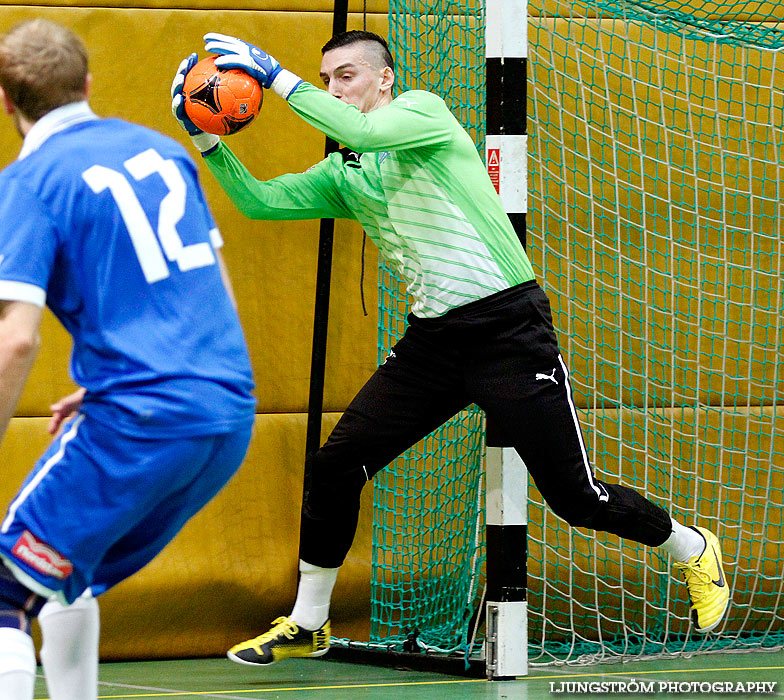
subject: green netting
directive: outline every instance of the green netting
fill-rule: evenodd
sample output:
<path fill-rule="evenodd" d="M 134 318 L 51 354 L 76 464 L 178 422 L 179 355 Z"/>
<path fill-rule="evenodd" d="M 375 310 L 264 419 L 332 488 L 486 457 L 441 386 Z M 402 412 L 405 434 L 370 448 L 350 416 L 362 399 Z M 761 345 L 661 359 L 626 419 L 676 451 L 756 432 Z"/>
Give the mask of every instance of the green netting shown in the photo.
<path fill-rule="evenodd" d="M 483 506 L 481 482 L 483 446 L 482 415 L 476 407 L 470 407 L 405 454 L 374 479 L 374 507 L 371 641 L 401 647 L 413 632 L 420 647 L 448 652 L 465 649 L 469 639 L 469 624 L 481 591 L 483 564 Z M 483 141 L 484 113 L 484 56 L 475 49 L 481 45 L 483 28 L 475 2 L 439 0 L 415 6 L 394 0 L 390 1 L 390 42 L 395 56 L 398 90 L 419 88 L 431 90 L 442 95 L 478 143 Z M 408 304 L 404 286 L 394 270 L 382 260 L 380 272 L 379 363 L 403 333 Z"/>
<path fill-rule="evenodd" d="M 596 472 L 604 480 L 621 481 L 646 493 L 683 521 L 704 523 L 720 535 L 734 598 L 726 624 L 706 639 L 690 633 L 685 588 L 672 578 L 668 562 L 646 548 L 623 545 L 614 537 L 569 529 L 546 509 L 532 486 L 529 508 L 529 655 L 533 664 L 627 659 L 670 653 L 784 647 L 784 265 L 784 99 L 780 25 L 784 10 L 772 3 L 603 3 L 595 5 L 537 1 L 529 7 L 529 254 L 553 304 L 554 320 L 571 367 L 575 398 Z M 444 649 L 466 649 L 482 583 L 481 415 L 470 410 L 401 458 L 376 480 L 372 604 L 372 642 L 396 646 L 415 628 L 424 644 Z M 484 106 L 482 8 L 478 0 L 391 0 L 390 38 L 401 88 L 422 87 L 441 93 L 482 148 Z M 407 301 L 397 276 L 383 264 L 380 272 L 379 359 L 402 332 Z"/>
<path fill-rule="evenodd" d="M 740 45 L 746 45 L 755 49 L 780 50 L 784 47 L 784 21 L 773 3 L 743 0 L 734 2 L 717 0 L 685 2 L 675 0 L 662 4 L 631 0 L 598 0 L 597 6 L 631 21 L 638 21 L 655 25 L 657 30 L 671 32 L 691 38 Z"/>
<path fill-rule="evenodd" d="M 529 76 L 531 229 L 530 253 L 553 302 L 555 322 L 572 366 L 575 394 L 599 478 L 634 485 L 684 522 L 705 524 L 721 536 L 734 602 L 719 633 L 705 638 L 690 633 L 685 587 L 673 581 L 668 562 L 646 548 L 620 544 L 617 538 L 567 530 L 534 495 L 529 512 L 530 654 L 533 662 L 614 660 L 667 653 L 781 647 L 784 642 L 783 580 L 784 380 L 784 246 L 781 185 L 784 166 L 781 87 L 784 83 L 781 55 L 767 49 L 776 36 L 778 6 L 768 5 L 769 15 L 747 20 L 743 41 L 715 37 L 719 17 L 710 33 L 698 34 L 696 24 L 718 6 L 693 2 L 690 6 L 668 3 L 645 15 L 630 8 L 584 7 L 562 4 L 538 7 L 529 22 L 531 57 Z M 759 2 L 732 6 L 733 19 L 760 13 Z M 747 44 L 754 32 L 766 37 L 757 48 Z M 686 6 L 695 21 L 677 24 Z"/>
<path fill-rule="evenodd" d="M 436 653 L 462 652 L 470 646 L 471 622 L 482 592 L 484 561 L 482 462 L 484 441 L 482 413 L 471 406 L 394 462 L 374 478 L 374 502 L 370 645 L 392 650 L 423 648 Z M 440 94 L 480 146 L 484 138 L 484 53 L 477 50 L 483 43 L 483 27 L 477 0 L 432 0 L 424 4 L 389 0 L 390 46 L 396 61 L 397 90 L 423 88 Z M 382 258 L 379 273 L 379 309 L 378 360 L 381 364 L 404 330 L 410 301 L 399 275 Z M 344 644 L 355 644 L 349 640 L 336 640 Z"/>

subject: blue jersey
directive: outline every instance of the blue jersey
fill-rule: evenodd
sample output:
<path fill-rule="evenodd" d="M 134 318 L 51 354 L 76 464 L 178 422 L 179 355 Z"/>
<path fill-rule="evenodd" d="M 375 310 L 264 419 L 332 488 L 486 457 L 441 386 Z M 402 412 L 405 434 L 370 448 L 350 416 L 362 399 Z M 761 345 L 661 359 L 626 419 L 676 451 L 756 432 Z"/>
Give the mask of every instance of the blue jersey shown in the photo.
<path fill-rule="evenodd" d="M 131 435 L 151 438 L 228 432 L 252 422 L 255 409 L 250 362 L 239 320 L 222 280 L 215 252 L 221 241 L 199 185 L 195 165 L 180 144 L 146 128 L 114 119 L 97 119 L 85 103 L 75 103 L 49 113 L 28 132 L 20 157 L 0 174 L 0 299 L 47 304 L 74 339 L 70 374 L 87 391 L 81 412 Z"/>

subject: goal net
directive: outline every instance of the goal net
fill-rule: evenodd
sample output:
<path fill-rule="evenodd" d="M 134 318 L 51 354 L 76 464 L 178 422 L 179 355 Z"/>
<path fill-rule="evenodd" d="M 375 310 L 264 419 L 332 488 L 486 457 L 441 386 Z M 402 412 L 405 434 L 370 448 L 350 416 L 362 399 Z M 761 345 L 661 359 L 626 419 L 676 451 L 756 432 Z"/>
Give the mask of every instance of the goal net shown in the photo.
<path fill-rule="evenodd" d="M 721 537 L 733 604 L 716 634 L 706 637 L 690 633 L 686 587 L 673 579 L 668 559 L 610 536 L 566 529 L 535 496 L 530 507 L 529 599 L 531 663 L 580 659 L 591 661 L 687 651 L 781 647 L 784 643 L 783 508 L 784 498 L 784 232 L 783 224 L 784 124 L 782 106 L 784 26 L 781 6 L 756 2 L 696 2 L 690 3 L 603 2 L 598 6 L 534 5 L 530 22 L 530 182 L 533 213 L 529 249 L 553 303 L 555 320 L 573 371 L 575 392 L 596 469 L 602 480 L 622 481 L 656 500 L 682 522 L 706 525 Z"/>
<path fill-rule="evenodd" d="M 672 577 L 669 561 L 649 549 L 608 535 L 569 528 L 546 508 L 532 484 L 529 491 L 529 663 L 534 664 L 607 661 L 671 653 L 784 647 L 784 254 L 784 54 L 784 9 L 778 4 L 757 2 L 654 3 L 600 0 L 595 5 L 536 0 L 529 5 L 529 256 L 553 306 L 554 319 L 572 375 L 576 402 L 597 476 L 637 488 L 686 524 L 700 523 L 720 535 L 733 602 L 717 633 L 704 637 L 690 632 L 686 587 Z M 376 476 L 371 641 L 383 647 L 417 646 L 470 653 L 483 582 L 482 419 L 477 409 L 470 409 Z M 399 88 L 428 88 L 444 97 L 483 150 L 484 112 L 483 6 L 480 0 L 390 0 L 390 43 L 396 57 Z M 405 326 L 406 296 L 392 270 L 380 270 L 379 356 L 382 360 Z"/>

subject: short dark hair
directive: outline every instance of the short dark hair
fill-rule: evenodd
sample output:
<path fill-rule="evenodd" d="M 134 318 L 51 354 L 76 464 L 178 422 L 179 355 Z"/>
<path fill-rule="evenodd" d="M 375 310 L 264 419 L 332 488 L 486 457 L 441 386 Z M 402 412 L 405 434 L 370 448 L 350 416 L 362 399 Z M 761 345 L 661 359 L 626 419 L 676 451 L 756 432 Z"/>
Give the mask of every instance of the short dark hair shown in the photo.
<path fill-rule="evenodd" d="M 322 55 L 331 50 L 360 42 L 373 42 L 379 45 L 381 50 L 379 52 L 384 64 L 394 71 L 394 62 L 387 41 L 379 35 L 371 32 L 360 30 L 351 30 L 334 35 L 321 49 Z"/>

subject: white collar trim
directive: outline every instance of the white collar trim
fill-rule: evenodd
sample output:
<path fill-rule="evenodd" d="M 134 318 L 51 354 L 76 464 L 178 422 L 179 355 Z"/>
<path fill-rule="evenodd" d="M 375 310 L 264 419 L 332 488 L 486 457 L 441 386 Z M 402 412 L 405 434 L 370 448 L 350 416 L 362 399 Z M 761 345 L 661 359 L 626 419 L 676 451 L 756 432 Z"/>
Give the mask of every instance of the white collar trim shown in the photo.
<path fill-rule="evenodd" d="M 94 114 L 86 101 L 79 101 L 54 109 L 35 122 L 25 137 L 18 159 L 21 160 L 40 148 L 49 137 L 69 127 L 81 122 L 97 119 L 98 117 Z"/>

